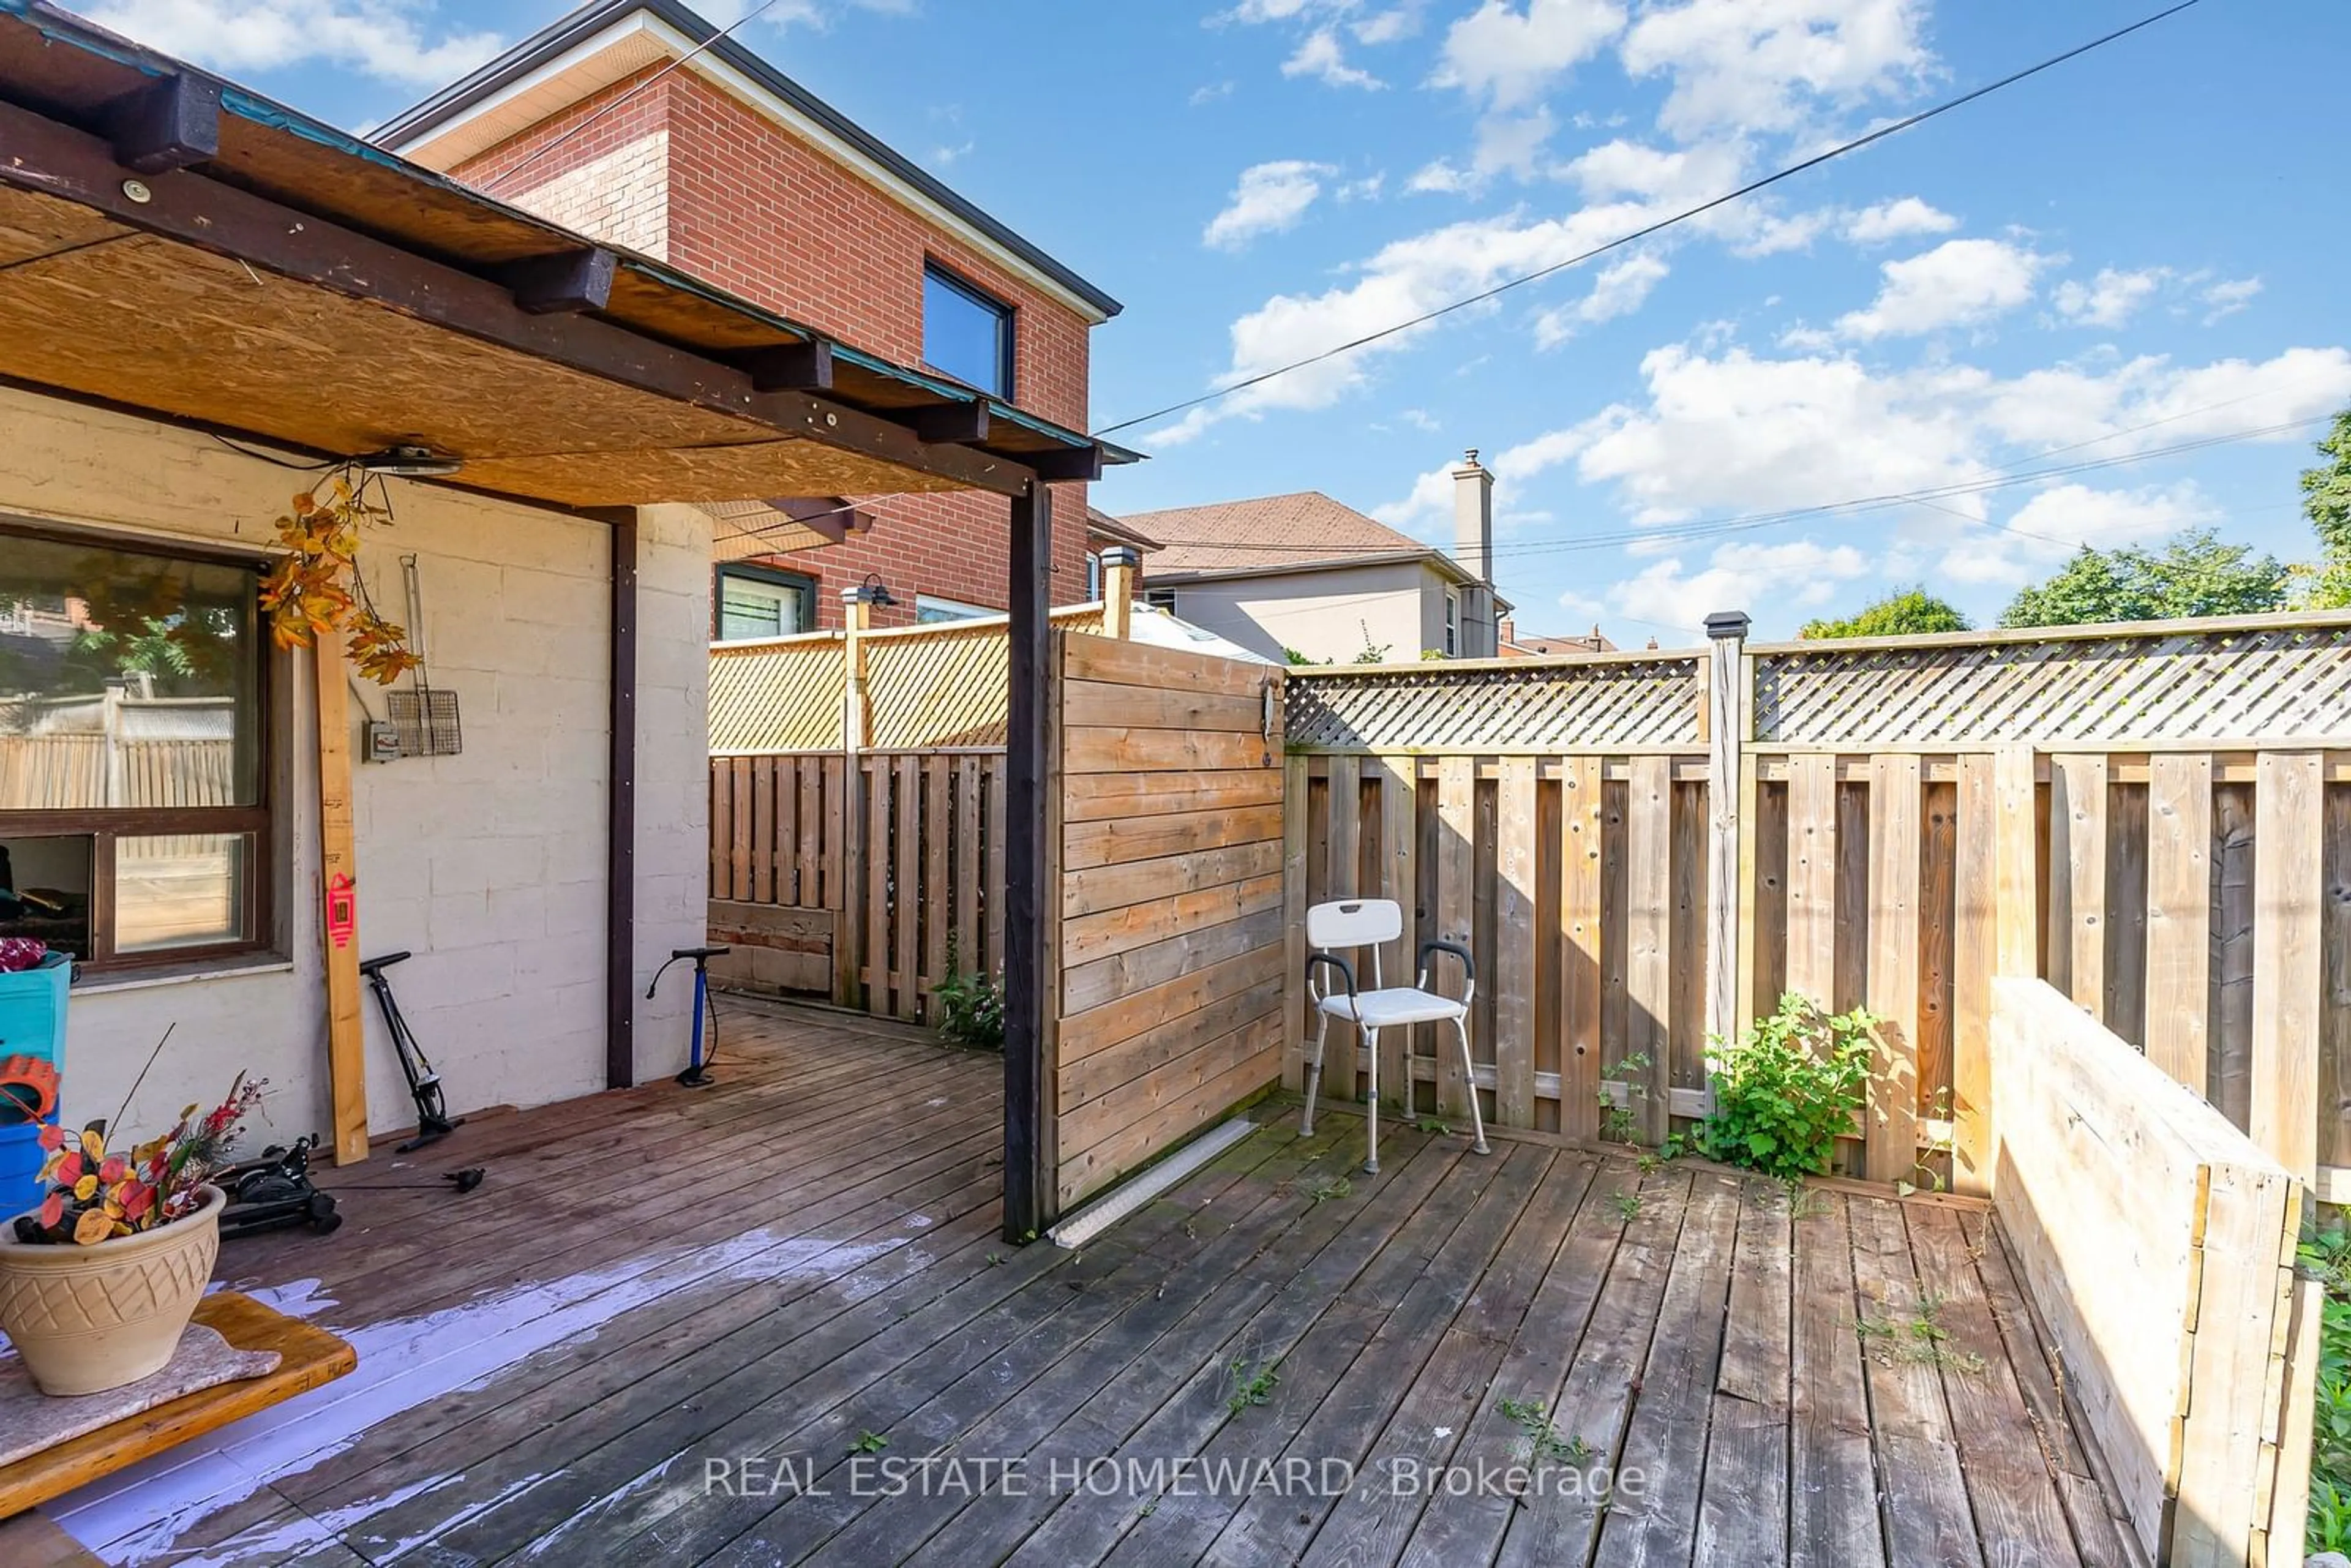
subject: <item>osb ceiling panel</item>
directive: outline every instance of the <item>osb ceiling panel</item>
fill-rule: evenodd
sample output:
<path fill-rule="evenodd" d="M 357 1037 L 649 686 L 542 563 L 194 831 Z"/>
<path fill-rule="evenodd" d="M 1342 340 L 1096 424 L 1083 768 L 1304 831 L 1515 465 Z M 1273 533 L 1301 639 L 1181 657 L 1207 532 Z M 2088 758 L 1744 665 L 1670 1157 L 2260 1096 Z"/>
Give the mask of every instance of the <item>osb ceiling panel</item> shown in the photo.
<path fill-rule="evenodd" d="M 676 288 L 625 266 L 616 270 L 605 316 L 655 336 L 710 350 L 747 349 L 797 342 L 802 340 L 723 304 Z"/>
<path fill-rule="evenodd" d="M 0 266 L 6 266 L 125 234 L 127 230 L 85 207 L 51 197 L 24 193 L 0 204 Z"/>
<path fill-rule="evenodd" d="M 719 443 L 767 437 L 760 424 L 645 393 L 446 330 L 381 308 L 143 235 L 0 271 L 0 370 L 12 376 L 278 435 L 331 451 L 361 452 L 411 437 L 469 456 Z"/>
<path fill-rule="evenodd" d="M 580 506 L 720 501 L 774 496 L 864 495 L 960 489 L 955 483 L 808 440 L 778 440 L 683 450 L 581 453 L 468 462 L 464 476 L 466 484 Z"/>
<path fill-rule="evenodd" d="M 475 268 L 561 248 L 545 222 L 486 207 L 465 196 L 423 187 L 413 175 L 232 114 L 223 117 L 221 157 L 206 166 L 211 175 L 332 218 L 338 222 Z"/>

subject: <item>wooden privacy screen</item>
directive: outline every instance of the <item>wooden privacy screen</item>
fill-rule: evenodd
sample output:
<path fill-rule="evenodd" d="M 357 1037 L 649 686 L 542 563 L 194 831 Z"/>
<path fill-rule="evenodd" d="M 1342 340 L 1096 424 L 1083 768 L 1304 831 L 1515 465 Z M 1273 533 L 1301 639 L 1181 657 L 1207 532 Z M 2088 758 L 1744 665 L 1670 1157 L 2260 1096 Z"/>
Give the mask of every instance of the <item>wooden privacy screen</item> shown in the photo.
<path fill-rule="evenodd" d="M 1061 1006 L 1055 1072 L 1060 1205 L 1065 1209 L 1275 1082 L 1280 1071 L 1285 955 L 1280 673 L 1271 667 L 1076 634 L 1061 635 L 1058 731 Z"/>
<path fill-rule="evenodd" d="M 711 777 L 711 939 L 739 949 L 711 966 L 725 983 L 759 990 L 830 996 L 836 1003 L 908 1021 L 938 1022 L 931 993 L 950 969 L 995 976 L 1003 966 L 1003 753 L 866 751 L 854 758 L 857 791 L 849 790 L 850 769 L 841 753 L 714 758 Z"/>
<path fill-rule="evenodd" d="M 1478 1089 L 1499 1124 L 1590 1136 L 1607 1095 L 1652 1139 L 1708 1107 L 1704 1056 L 1709 1018 L 1736 1028 L 1793 989 L 1840 1009 L 1864 1005 L 1884 1018 L 1881 1082 L 1843 1165 L 1868 1177 L 1986 1187 L 1989 995 L 2002 921 L 2029 935 L 2025 962 L 2330 1196 L 2351 1193 L 2351 618 L 2180 623 L 2151 630 L 1747 647 L 1728 639 L 1714 660 L 1652 654 L 1377 670 L 1294 671 L 1289 687 L 1290 756 L 1294 925 L 1310 901 L 1352 893 L 1398 897 L 1408 924 L 1391 967 L 1427 935 L 1468 940 L 1479 958 L 1480 1001 L 1471 1023 Z M 1459 1076 L 1423 1031 L 1384 1040 L 1383 1082 L 1413 1085 L 1413 1105 L 1461 1113 Z M 1343 1048 L 1332 1056 L 1332 1092 L 1352 1090 L 1357 1064 Z M 1301 989 L 1288 1071 L 1294 1082 L 1305 1020 Z M 1709 1009 L 1711 984 L 1729 967 L 1728 1008 Z M 2029 848 L 2001 869 L 2002 837 Z"/>
<path fill-rule="evenodd" d="M 2297 1562 L 2307 1492 L 2309 1426 L 2287 1414 L 2309 1410 L 2314 1370 L 2317 1289 L 2298 1285 L 2293 1268 L 2301 1215 L 2301 1190 L 2279 1164 L 2045 982 L 2001 977 L 1990 984 L 1991 1067 L 1999 1089 L 1994 1213 L 2061 1359 L 2063 1380 L 2105 1460 L 2106 1489 L 2150 1562 L 2196 1568 Z"/>

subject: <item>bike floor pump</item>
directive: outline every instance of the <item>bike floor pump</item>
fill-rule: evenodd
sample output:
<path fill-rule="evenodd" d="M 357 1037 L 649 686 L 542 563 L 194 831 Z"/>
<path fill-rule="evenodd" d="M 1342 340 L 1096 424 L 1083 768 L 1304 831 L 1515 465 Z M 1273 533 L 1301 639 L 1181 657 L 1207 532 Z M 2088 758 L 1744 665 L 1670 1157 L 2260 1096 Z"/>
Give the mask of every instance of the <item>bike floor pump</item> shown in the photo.
<path fill-rule="evenodd" d="M 704 1087 L 715 1082 L 707 1073 L 705 1051 L 705 1020 L 709 1012 L 706 964 L 709 958 L 727 954 L 731 948 L 723 946 L 674 950 L 669 959 L 658 968 L 645 994 L 648 1000 L 653 999 L 662 977 L 674 964 L 687 959 L 694 963 L 694 1005 L 689 1066 L 674 1079 L 683 1087 Z M 711 1042 L 715 1057 L 715 1019 Z"/>

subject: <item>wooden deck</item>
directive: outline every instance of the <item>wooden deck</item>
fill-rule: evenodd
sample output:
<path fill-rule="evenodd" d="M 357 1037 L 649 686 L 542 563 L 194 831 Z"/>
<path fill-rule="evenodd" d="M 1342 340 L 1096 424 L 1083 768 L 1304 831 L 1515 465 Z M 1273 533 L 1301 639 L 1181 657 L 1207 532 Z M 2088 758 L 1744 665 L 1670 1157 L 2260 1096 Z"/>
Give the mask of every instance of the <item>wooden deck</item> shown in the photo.
<path fill-rule="evenodd" d="M 491 1183 L 465 1199 L 353 1190 L 343 1232 L 231 1244 L 223 1279 L 336 1302 L 319 1315 L 361 1345 L 357 1409 L 321 1403 L 220 1456 L 246 1478 L 199 1498 L 204 1457 L 111 1496 L 76 1494 L 52 1511 L 112 1560 L 323 1563 L 1775 1563 L 2011 1567 L 2124 1561 L 2065 1421 L 2006 1260 L 1974 1207 L 1815 1190 L 1791 1212 L 1779 1187 L 1682 1164 L 1649 1171 L 1591 1152 L 1502 1139 L 1481 1159 L 1457 1135 L 1392 1130 L 1380 1177 L 1360 1175 L 1361 1121 L 1332 1113 L 1309 1140 L 1280 1104 L 1254 1136 L 1077 1254 L 996 1238 L 997 1061 L 946 1051 L 898 1029 L 781 1009 L 755 1022 L 736 1009 L 715 1089 L 693 1095 L 664 1085 L 471 1125 L 421 1170 L 486 1163 Z"/>

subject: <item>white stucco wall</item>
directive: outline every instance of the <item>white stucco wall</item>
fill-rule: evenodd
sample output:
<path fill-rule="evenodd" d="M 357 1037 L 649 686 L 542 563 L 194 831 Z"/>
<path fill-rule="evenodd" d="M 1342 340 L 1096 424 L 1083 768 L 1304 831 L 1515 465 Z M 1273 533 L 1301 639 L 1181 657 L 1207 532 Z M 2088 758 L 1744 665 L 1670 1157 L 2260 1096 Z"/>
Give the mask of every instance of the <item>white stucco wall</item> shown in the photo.
<path fill-rule="evenodd" d="M 1444 580 L 1437 572 L 1416 560 L 1247 578 L 1222 579 L 1176 585 L 1178 617 L 1275 660 L 1282 659 L 1285 649 L 1294 649 L 1318 663 L 1350 663 L 1362 654 L 1366 643 L 1385 647 L 1391 662 L 1412 662 L 1426 649 L 1443 646 Z"/>
<path fill-rule="evenodd" d="M 378 603 L 392 620 L 405 617 L 399 558 L 418 556 L 432 682 L 460 695 L 463 755 L 353 767 L 361 953 L 407 948 L 417 956 L 392 972 L 402 1008 L 442 1075 L 452 1109 L 536 1103 L 602 1088 L 610 529 L 599 522 L 394 479 L 395 524 L 370 528 L 360 554 Z M 270 1080 L 268 1138 L 328 1128 L 314 700 L 308 655 L 280 656 L 273 668 L 275 706 L 286 736 L 277 785 L 277 958 L 196 976 L 101 981 L 78 988 L 70 1009 L 65 1084 L 68 1117 L 110 1115 L 166 1026 L 177 1027 L 127 1117 L 141 1130 L 163 1123 L 185 1103 L 216 1099 L 240 1068 Z M 699 943 L 704 930 L 708 519 L 692 507 L 647 508 L 640 524 L 637 1048 L 641 1078 L 675 1071 L 684 1060 L 689 989 L 674 985 L 648 1004 L 642 988 L 671 947 Z M 0 388 L 0 514 L 132 530 L 148 537 L 264 543 L 303 476 L 233 452 L 207 436 Z M 370 1122 L 378 1131 L 413 1124 L 415 1115 L 371 998 L 364 998 Z M 384 693 L 363 682 L 352 703 L 355 758 L 360 712 L 384 716 Z"/>

